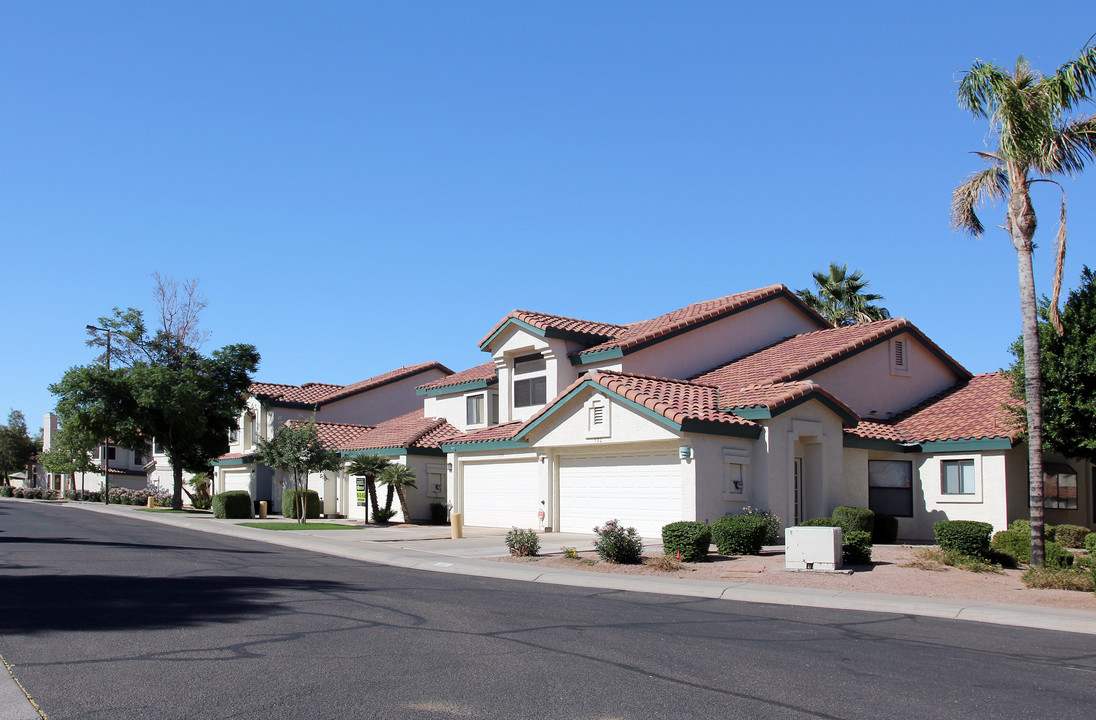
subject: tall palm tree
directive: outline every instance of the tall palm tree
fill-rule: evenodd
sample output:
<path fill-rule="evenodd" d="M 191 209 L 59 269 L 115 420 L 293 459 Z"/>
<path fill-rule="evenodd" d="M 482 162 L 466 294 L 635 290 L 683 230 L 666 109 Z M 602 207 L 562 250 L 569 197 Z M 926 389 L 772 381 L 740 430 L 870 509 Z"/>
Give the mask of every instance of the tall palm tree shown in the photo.
<path fill-rule="evenodd" d="M 347 466 L 347 472 L 350 477 L 363 476 L 366 480 L 367 493 L 372 511 L 372 517 L 376 518 L 379 512 L 376 483 L 377 478 L 391 463 L 386 457 L 378 455 L 364 454 L 353 458 Z"/>
<path fill-rule="evenodd" d="M 380 474 L 379 482 L 388 486 L 390 499 L 393 488 L 398 496 L 404 521 L 409 523 L 410 517 L 405 494 L 405 487 L 415 488 L 416 475 L 408 466 L 397 464 L 391 464 Z"/>
<path fill-rule="evenodd" d="M 1034 182 L 1049 182 L 1061 187 L 1052 177 L 1078 174 L 1096 152 L 1096 115 L 1065 116 L 1079 104 L 1091 100 L 1096 84 L 1096 46 L 1087 44 L 1078 57 L 1059 67 L 1055 74 L 1045 77 L 1020 56 L 1013 71 L 977 60 L 959 83 L 958 103 L 975 117 L 987 119 L 996 146 L 978 154 L 990 167 L 970 176 L 952 192 L 951 226 L 979 238 L 985 230 L 975 211 L 984 203 L 1006 202 L 1004 226 L 1017 253 L 1022 318 L 1032 540 L 1031 564 L 1040 565 L 1044 560 L 1044 534 L 1042 402 L 1036 292 L 1033 271 L 1033 239 L 1037 222 L 1029 191 Z M 1051 321 L 1059 328 L 1058 306 L 1065 249 L 1065 199 L 1063 194 L 1056 248 L 1056 264 L 1051 309 Z"/>
<path fill-rule="evenodd" d="M 881 295 L 865 292 L 871 283 L 863 279 L 863 272 L 858 269 L 849 274 L 847 265 L 831 263 L 827 273 L 816 271 L 812 275 L 817 287 L 817 294 L 808 289 L 799 290 L 795 293 L 809 306 L 831 322 L 836 326 L 844 326 L 860 324 L 889 318 L 888 309 L 872 304 L 885 298 Z"/>

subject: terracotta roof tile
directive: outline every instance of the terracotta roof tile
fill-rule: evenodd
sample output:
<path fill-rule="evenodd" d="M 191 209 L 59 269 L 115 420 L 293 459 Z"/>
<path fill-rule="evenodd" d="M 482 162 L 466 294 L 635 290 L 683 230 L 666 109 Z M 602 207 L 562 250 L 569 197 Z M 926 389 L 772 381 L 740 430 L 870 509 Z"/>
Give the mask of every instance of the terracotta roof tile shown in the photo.
<path fill-rule="evenodd" d="M 451 436 L 459 434 L 458 430 L 441 418 L 424 417 L 420 409 L 381 423 L 338 445 L 338 450 L 351 450 L 418 447 L 423 448 L 437 448 Z"/>
<path fill-rule="evenodd" d="M 480 430 L 462 433 L 444 442 L 447 444 L 459 444 L 511 439 L 527 422 L 513 421 L 493 426 Z"/>
<path fill-rule="evenodd" d="M 599 371 L 579 380 L 589 379 L 604 387 L 677 423 L 687 420 L 695 420 L 742 425 L 756 425 L 750 421 L 722 411 L 718 387 L 693 382 L 609 371 Z"/>
<path fill-rule="evenodd" d="M 343 387 L 338 385 L 319 383 L 308 383 L 298 386 L 270 383 L 252 383 L 249 389 L 252 395 L 262 398 L 279 402 L 312 404 L 318 402 L 324 396 Z"/>
<path fill-rule="evenodd" d="M 438 362 L 432 361 L 408 366 L 404 366 L 380 375 L 334 390 L 320 399 L 321 404 L 331 402 L 393 382 L 432 370 L 438 370 L 447 375 L 452 375 L 452 370 Z"/>
<path fill-rule="evenodd" d="M 942 440 L 1005 438 L 1015 440 L 1020 434 L 1008 406 L 1018 402 L 1011 396 L 1012 380 L 1005 372 L 978 374 L 967 381 L 958 383 L 888 421 L 861 421 L 857 427 L 846 432 L 865 438 L 912 442 L 928 442 Z"/>
<path fill-rule="evenodd" d="M 416 390 L 426 390 L 453 386 L 473 381 L 482 380 L 490 384 L 498 382 L 496 365 L 493 361 L 488 361 L 480 365 L 474 367 L 422 385 L 417 386 Z"/>
<path fill-rule="evenodd" d="M 579 336 L 590 342 L 595 342 L 608 338 L 612 338 L 626 330 L 627 326 L 579 319 L 524 310 L 513 310 L 497 323 L 487 335 L 480 341 L 479 346 L 483 347 L 491 337 L 511 319 L 516 319 L 529 324 L 542 330 L 556 330 L 567 334 Z"/>
<path fill-rule="evenodd" d="M 754 407 L 764 407 L 772 411 L 811 395 L 819 395 L 846 413 L 851 418 L 857 418 L 856 413 L 842 401 L 812 380 L 799 381 L 750 386 L 736 390 L 725 390 L 720 393 L 724 406 L 732 409 Z"/>
<path fill-rule="evenodd" d="M 275 402 L 311 405 L 318 405 L 336 401 L 357 393 L 364 392 L 433 369 L 449 374 L 451 370 L 440 363 L 433 361 L 399 368 L 347 386 L 311 382 L 298 386 L 273 383 L 252 383 L 249 389 L 252 395 Z"/>
<path fill-rule="evenodd" d="M 234 453 L 230 452 L 223 455 L 217 458 L 218 461 L 238 459 L 242 459 L 251 457 L 254 453 Z"/>
<path fill-rule="evenodd" d="M 317 432 L 317 437 L 324 446 L 330 449 L 336 449 L 344 443 L 362 435 L 372 429 L 371 426 L 356 424 L 315 421 L 315 425 Z M 294 426 L 306 425 L 310 420 L 291 420 L 290 424 Z"/>

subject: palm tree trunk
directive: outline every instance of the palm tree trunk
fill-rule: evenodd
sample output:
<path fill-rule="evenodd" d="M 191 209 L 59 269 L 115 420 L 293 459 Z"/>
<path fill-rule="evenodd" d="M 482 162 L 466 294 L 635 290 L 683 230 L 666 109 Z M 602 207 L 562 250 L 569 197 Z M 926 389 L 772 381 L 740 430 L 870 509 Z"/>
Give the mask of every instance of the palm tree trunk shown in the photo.
<path fill-rule="evenodd" d="M 404 523 L 410 523 L 410 518 L 409 511 L 406 500 L 403 485 L 396 485 L 396 491 L 400 504 Z"/>
<path fill-rule="evenodd" d="M 1044 505 L 1042 411 L 1040 352 L 1037 316 L 1037 302 L 1034 282 L 1031 238 L 1035 228 L 1034 214 L 1030 209 L 1030 199 L 1025 197 L 1018 204 L 1015 197 L 1010 203 L 1010 231 L 1017 252 L 1022 320 L 1027 424 L 1031 535 L 1031 566 L 1041 566 L 1045 560 L 1044 537 Z"/>
<path fill-rule="evenodd" d="M 172 464 L 173 486 L 172 509 L 176 511 L 182 510 L 183 471 L 182 463 L 177 463 L 173 461 Z M 174 456 L 171 457 L 174 461 Z"/>
<path fill-rule="evenodd" d="M 392 507 L 395 488 L 393 484 L 388 484 L 385 509 L 386 513 L 391 511 L 391 507 Z"/>
<path fill-rule="evenodd" d="M 372 517 L 375 518 L 379 511 L 378 497 L 375 479 L 372 475 L 366 475 L 367 493 L 371 505 L 372 513 Z"/>

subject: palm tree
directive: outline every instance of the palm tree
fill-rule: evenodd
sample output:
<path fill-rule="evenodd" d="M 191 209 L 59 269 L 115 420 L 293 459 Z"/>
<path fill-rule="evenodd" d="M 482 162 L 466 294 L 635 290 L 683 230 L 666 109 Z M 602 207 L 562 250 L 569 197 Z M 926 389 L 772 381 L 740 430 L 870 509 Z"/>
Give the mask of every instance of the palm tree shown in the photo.
<path fill-rule="evenodd" d="M 405 487 L 415 488 L 416 474 L 406 465 L 391 464 L 380 475 L 379 482 L 388 486 L 389 494 L 389 507 L 391 503 L 391 494 L 394 489 L 399 499 L 404 522 L 410 522 L 410 517 L 405 495 Z"/>
<path fill-rule="evenodd" d="M 817 294 L 808 289 L 799 290 L 795 293 L 810 307 L 838 327 L 860 324 L 890 318 L 888 310 L 871 303 L 885 299 L 881 295 L 865 292 L 871 283 L 863 279 L 863 272 L 857 269 L 850 274 L 846 265 L 831 263 L 828 270 L 828 274 L 818 271 L 812 274 L 818 290 Z"/>
<path fill-rule="evenodd" d="M 1090 98 L 1096 86 L 1096 46 L 1087 44 L 1078 57 L 1061 66 L 1053 75 L 1043 76 L 1020 57 L 1013 71 L 977 60 L 959 83 L 958 103 L 978 118 L 988 119 L 996 147 L 977 153 L 990 167 L 970 176 L 952 192 L 951 226 L 979 238 L 985 230 L 975 211 L 984 203 L 1006 202 L 1004 226 L 1017 253 L 1022 319 L 1032 541 L 1031 565 L 1041 565 L 1044 560 L 1044 532 L 1042 402 L 1036 292 L 1033 273 L 1033 239 L 1037 222 L 1029 191 L 1034 182 L 1049 182 L 1061 187 L 1052 177 L 1078 174 L 1096 151 L 1096 116 L 1065 117 L 1065 113 Z M 1058 305 L 1065 248 L 1065 200 L 1063 191 L 1051 308 L 1051 321 L 1059 329 Z"/>
<path fill-rule="evenodd" d="M 372 512 L 372 517 L 376 518 L 379 512 L 376 484 L 377 477 L 392 463 L 385 457 L 379 455 L 363 454 L 353 458 L 347 467 L 348 476 L 365 476 L 367 492 Z M 391 494 L 388 501 L 391 505 Z"/>

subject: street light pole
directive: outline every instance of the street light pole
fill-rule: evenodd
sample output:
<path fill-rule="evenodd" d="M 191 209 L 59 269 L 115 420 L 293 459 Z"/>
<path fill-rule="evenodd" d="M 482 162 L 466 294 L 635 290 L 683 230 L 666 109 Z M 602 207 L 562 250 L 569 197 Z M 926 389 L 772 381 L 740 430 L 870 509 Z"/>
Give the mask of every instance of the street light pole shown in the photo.
<path fill-rule="evenodd" d="M 102 464 L 104 476 L 104 484 L 103 503 L 109 505 L 109 438 L 107 438 L 104 443 L 102 458 Z M 110 371 L 111 349 L 111 330 L 108 328 L 101 328 L 90 325 L 86 325 L 87 330 L 106 332 L 107 337 L 106 360 L 106 370 Z"/>

